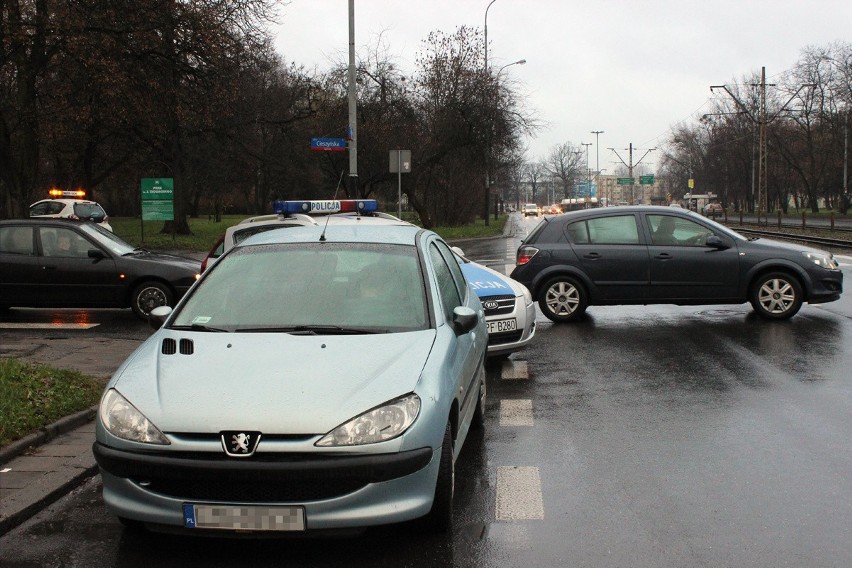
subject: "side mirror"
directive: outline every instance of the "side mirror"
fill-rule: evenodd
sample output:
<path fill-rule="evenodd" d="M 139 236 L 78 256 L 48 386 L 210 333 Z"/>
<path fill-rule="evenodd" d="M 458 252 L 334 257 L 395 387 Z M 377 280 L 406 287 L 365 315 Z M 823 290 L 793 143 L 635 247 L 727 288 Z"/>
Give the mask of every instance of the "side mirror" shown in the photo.
<path fill-rule="evenodd" d="M 705 245 L 709 247 L 714 248 L 718 250 L 724 250 L 730 248 L 730 244 L 720 237 L 716 235 L 710 235 L 705 241 Z"/>
<path fill-rule="evenodd" d="M 87 253 L 88 258 L 89 257 L 97 260 L 101 260 L 106 258 L 106 254 L 102 250 L 98 249 L 89 249 Z"/>
<path fill-rule="evenodd" d="M 464 258 L 465 256 L 464 252 L 460 247 L 454 246 L 450 248 L 455 252 L 455 253 Z"/>
<path fill-rule="evenodd" d="M 158 330 L 162 326 L 173 310 L 171 306 L 159 306 L 154 308 L 149 312 L 148 319 L 149 324 L 154 330 Z"/>
<path fill-rule="evenodd" d="M 453 309 L 452 325 L 454 330 L 457 335 L 461 335 L 467 333 L 476 327 L 479 320 L 477 312 L 470 308 L 463 306 L 459 306 Z"/>

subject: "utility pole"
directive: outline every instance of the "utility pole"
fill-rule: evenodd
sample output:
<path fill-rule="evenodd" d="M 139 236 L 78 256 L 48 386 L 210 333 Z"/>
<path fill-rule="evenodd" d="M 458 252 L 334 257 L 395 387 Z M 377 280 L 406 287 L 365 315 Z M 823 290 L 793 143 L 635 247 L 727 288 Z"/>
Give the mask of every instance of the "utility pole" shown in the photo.
<path fill-rule="evenodd" d="M 589 147 L 593 143 L 582 143 L 580 144 L 586 147 L 586 156 L 587 178 L 587 187 L 586 189 L 589 194 L 588 197 L 591 197 L 591 171 L 589 165 Z"/>
<path fill-rule="evenodd" d="M 355 46 L 354 35 L 355 31 L 354 16 L 354 0 L 348 0 L 349 32 L 348 106 L 349 128 L 348 136 L 349 140 L 349 165 L 350 169 L 348 186 L 350 198 L 360 199 L 358 185 L 357 160 L 357 124 L 356 91 Z"/>
<path fill-rule="evenodd" d="M 766 92 L 766 86 L 777 86 L 774 84 L 766 85 L 765 66 L 761 68 L 761 80 L 759 84 L 753 84 L 752 87 L 759 87 L 760 98 L 757 116 L 741 102 L 737 96 L 729 90 L 726 85 L 710 86 L 711 92 L 715 89 L 723 89 L 734 101 L 751 121 L 758 125 L 759 133 L 758 186 L 757 204 L 758 224 L 762 216 L 766 215 L 766 222 L 768 223 L 767 159 L 767 135 L 766 128 L 768 124 L 776 119 L 787 107 L 803 88 L 817 86 L 813 84 L 803 84 L 771 118 L 767 117 Z"/>
<path fill-rule="evenodd" d="M 649 153 L 656 150 L 656 148 L 651 148 L 645 151 L 645 152 L 634 165 L 633 160 L 633 154 L 634 148 L 632 142 L 631 142 L 628 149 L 624 149 L 629 151 L 629 162 L 625 162 L 614 148 L 609 148 L 628 169 L 628 177 L 634 180 L 631 186 L 631 205 L 634 204 L 635 198 L 635 180 L 633 174 L 634 167 L 638 166 Z"/>
<path fill-rule="evenodd" d="M 596 135 L 596 182 L 599 181 L 601 171 L 599 167 L 599 134 L 604 133 L 604 131 L 591 131 L 591 133 Z M 599 199 L 599 205 L 600 203 L 600 197 Z"/>

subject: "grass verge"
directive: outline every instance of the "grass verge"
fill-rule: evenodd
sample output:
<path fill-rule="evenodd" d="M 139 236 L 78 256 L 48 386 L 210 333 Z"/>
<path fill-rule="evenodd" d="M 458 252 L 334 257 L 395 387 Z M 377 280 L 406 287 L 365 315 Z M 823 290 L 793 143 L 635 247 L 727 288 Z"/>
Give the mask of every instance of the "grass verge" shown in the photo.
<path fill-rule="evenodd" d="M 222 216 L 220 223 L 205 217 L 188 219 L 192 235 L 174 235 L 161 233 L 164 226 L 163 221 L 141 221 L 137 218 L 127 217 L 110 217 L 109 221 L 114 233 L 133 246 L 139 246 L 153 250 L 183 250 L 199 252 L 207 252 L 218 238 L 227 228 L 247 217 L 242 215 Z M 495 219 L 492 216 L 487 227 L 482 219 L 477 219 L 474 223 L 456 227 L 437 227 L 432 229 L 444 239 L 459 239 L 495 236 L 501 235 L 508 216 L 504 214 Z M 419 219 L 415 218 L 410 219 L 404 214 L 404 219 L 419 225 Z"/>
<path fill-rule="evenodd" d="M 14 359 L 0 358 L 0 446 L 4 446 L 64 417 L 85 409 L 97 403 L 103 390 L 103 383 L 76 371 L 55 369 L 45 365 L 29 363 Z"/>

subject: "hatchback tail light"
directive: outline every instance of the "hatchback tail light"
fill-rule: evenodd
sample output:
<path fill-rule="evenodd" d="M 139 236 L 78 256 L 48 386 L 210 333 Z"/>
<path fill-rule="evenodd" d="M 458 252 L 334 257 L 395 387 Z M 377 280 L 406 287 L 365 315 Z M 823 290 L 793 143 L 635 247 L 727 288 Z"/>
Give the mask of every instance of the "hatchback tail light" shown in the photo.
<path fill-rule="evenodd" d="M 519 247 L 517 254 L 517 265 L 523 265 L 528 263 L 539 251 L 539 249 L 529 246 Z"/>

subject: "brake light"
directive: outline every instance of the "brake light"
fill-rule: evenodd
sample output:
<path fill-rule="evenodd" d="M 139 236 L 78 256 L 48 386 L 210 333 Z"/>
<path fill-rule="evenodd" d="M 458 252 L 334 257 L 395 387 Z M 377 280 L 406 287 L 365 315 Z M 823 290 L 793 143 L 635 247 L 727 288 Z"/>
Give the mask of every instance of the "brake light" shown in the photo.
<path fill-rule="evenodd" d="M 522 247 L 518 249 L 517 256 L 517 265 L 523 265 L 528 263 L 540 250 L 533 247 Z"/>

